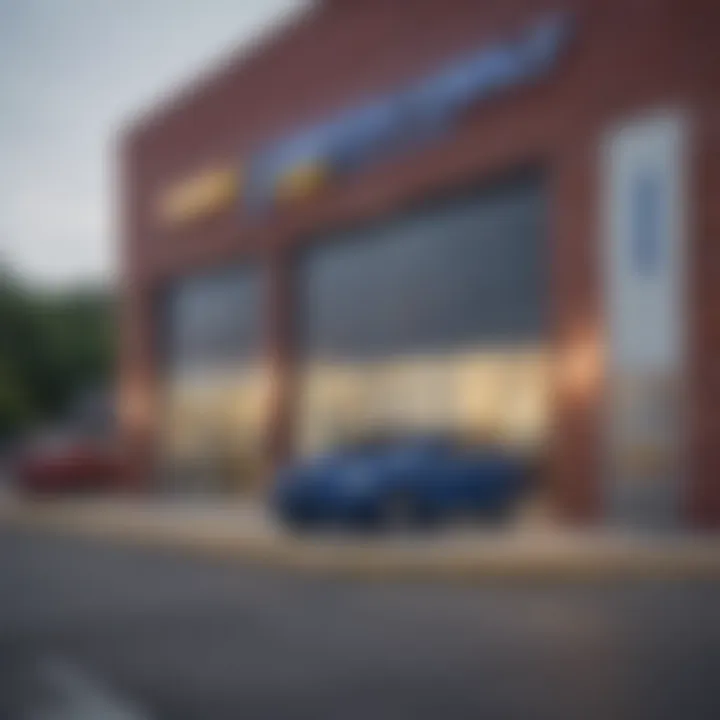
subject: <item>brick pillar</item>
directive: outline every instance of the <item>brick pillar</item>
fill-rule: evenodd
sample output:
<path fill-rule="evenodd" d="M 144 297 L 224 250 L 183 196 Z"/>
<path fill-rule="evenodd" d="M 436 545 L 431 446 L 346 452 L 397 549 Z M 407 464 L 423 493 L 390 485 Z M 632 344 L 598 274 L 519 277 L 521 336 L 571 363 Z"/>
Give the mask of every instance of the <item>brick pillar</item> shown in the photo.
<path fill-rule="evenodd" d="M 126 467 L 123 487 L 133 492 L 151 489 L 151 478 L 155 463 L 155 440 L 157 428 L 157 384 L 154 370 L 153 347 L 153 307 L 149 297 L 136 287 L 125 288 L 121 316 L 121 345 L 119 391 L 119 410 L 120 432 Z"/>
<path fill-rule="evenodd" d="M 688 524 L 700 528 L 720 528 L 720 373 L 719 369 L 720 347 L 720 206 L 717 201 L 720 184 L 720 103 L 713 93 L 707 100 L 707 105 L 701 117 L 696 117 L 691 141 L 690 176 L 690 219 L 688 278 L 688 329 L 689 351 L 688 367 L 689 445 L 688 450 L 689 482 L 686 505 Z"/>
<path fill-rule="evenodd" d="M 294 392 L 294 333 L 292 311 L 294 306 L 293 297 L 292 258 L 289 250 L 275 247 L 267 253 L 266 262 L 268 285 L 268 300 L 265 311 L 267 334 L 266 344 L 268 364 L 273 380 L 268 435 L 269 456 L 271 467 L 275 467 L 290 456 L 292 445 L 292 423 Z"/>
<path fill-rule="evenodd" d="M 154 304 L 151 289 L 143 279 L 143 271 L 146 261 L 147 240 L 153 237 L 143 230 L 143 202 L 148 202 L 139 182 L 141 174 L 138 153 L 131 140 L 127 139 L 120 144 L 118 156 L 120 197 L 118 222 L 122 239 L 118 321 L 120 340 L 119 345 L 117 397 L 119 433 L 125 467 L 123 487 L 131 491 L 139 491 L 148 488 L 153 465 L 156 400 L 155 376 Z"/>
<path fill-rule="evenodd" d="M 553 406 L 554 410 L 553 437 L 551 442 L 550 487 L 554 507 L 563 520 L 573 523 L 586 523 L 598 520 L 601 513 L 600 478 L 602 339 L 600 278 L 596 208 L 597 188 L 595 146 L 586 136 L 575 139 L 564 138 L 555 163 L 551 166 L 550 209 L 551 305 L 553 317 Z"/>

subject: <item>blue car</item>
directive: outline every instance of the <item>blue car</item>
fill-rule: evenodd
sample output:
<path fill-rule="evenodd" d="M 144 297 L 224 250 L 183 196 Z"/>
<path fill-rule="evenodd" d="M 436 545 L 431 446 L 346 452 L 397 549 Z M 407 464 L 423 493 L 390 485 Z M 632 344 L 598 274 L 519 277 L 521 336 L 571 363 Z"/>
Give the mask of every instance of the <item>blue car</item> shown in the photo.
<path fill-rule="evenodd" d="M 342 449 L 280 471 L 274 490 L 273 503 L 276 511 L 287 524 L 297 527 L 319 526 L 325 524 L 366 526 L 423 524 L 458 515 L 475 515 L 490 518 L 504 517 L 513 507 L 527 488 L 530 474 L 525 461 L 496 449 L 463 449 L 448 440 L 439 438 L 422 438 L 370 444 Z"/>

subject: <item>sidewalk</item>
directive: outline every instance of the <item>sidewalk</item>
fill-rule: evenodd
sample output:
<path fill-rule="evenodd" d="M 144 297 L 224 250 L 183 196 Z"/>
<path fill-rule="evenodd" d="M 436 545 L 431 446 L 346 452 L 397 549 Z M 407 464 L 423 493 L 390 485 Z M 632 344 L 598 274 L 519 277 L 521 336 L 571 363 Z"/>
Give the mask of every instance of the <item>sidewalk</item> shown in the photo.
<path fill-rule="evenodd" d="M 28 502 L 9 497 L 0 499 L 0 521 L 3 525 L 69 533 L 145 546 L 152 546 L 297 570 L 371 577 L 406 577 L 468 580 L 494 577 L 529 578 L 707 577 L 720 579 L 720 535 L 665 535 L 611 531 L 578 532 L 551 528 L 530 528 L 499 530 L 475 528 L 450 528 L 422 535 L 362 536 L 347 534 L 322 534 L 299 539 L 288 534 L 274 524 L 260 506 L 231 501 L 216 505 L 198 500 L 148 500 L 141 503 L 122 499 L 89 499 Z"/>

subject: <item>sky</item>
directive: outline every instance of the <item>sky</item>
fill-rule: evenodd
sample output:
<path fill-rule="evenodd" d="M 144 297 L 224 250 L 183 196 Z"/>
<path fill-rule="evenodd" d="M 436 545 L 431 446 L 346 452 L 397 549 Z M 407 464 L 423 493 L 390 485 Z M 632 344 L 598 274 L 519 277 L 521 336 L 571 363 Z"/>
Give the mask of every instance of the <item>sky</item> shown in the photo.
<path fill-rule="evenodd" d="M 113 215 L 114 140 L 117 130 L 163 94 L 185 83 L 235 49 L 304 7 L 304 0 L 0 0 L 0 260 L 34 284 L 57 287 L 83 282 L 113 280 L 117 240 Z"/>

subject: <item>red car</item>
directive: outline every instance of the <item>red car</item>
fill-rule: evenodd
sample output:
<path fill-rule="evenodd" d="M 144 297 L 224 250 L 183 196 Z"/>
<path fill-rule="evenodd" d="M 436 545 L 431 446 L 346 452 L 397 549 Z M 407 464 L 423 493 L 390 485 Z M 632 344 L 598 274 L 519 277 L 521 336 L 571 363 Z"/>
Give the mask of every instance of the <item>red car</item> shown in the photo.
<path fill-rule="evenodd" d="M 54 433 L 35 438 L 20 454 L 15 465 L 15 474 L 19 489 L 32 494 L 57 494 L 109 490 L 117 487 L 121 478 L 121 465 L 119 453 L 113 443 L 107 440 L 60 433 Z"/>

